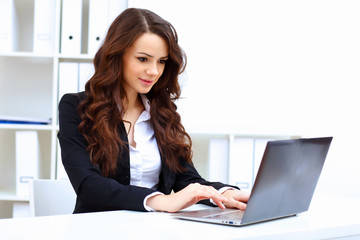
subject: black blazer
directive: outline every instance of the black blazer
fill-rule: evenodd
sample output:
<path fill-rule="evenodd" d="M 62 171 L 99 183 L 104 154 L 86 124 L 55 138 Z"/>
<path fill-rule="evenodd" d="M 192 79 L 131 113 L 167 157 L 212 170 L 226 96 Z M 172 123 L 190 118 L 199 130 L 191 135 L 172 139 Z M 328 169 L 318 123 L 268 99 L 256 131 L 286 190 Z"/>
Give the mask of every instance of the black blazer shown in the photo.
<path fill-rule="evenodd" d="M 85 98 L 85 92 L 75 94 L 67 94 L 63 96 L 59 104 L 59 131 L 58 136 L 61 148 L 62 162 L 77 195 L 76 205 L 73 213 L 95 212 L 98 211 L 119 210 L 123 209 L 128 210 L 146 211 L 143 202 L 146 196 L 156 191 L 152 189 L 130 185 L 130 172 L 129 151 L 123 151 L 117 162 L 117 170 L 115 174 L 109 177 L 102 176 L 101 169 L 90 162 L 90 156 L 87 150 L 88 142 L 78 130 L 78 126 L 81 120 L 78 114 L 77 109 L 78 104 Z M 162 166 L 157 190 L 165 194 L 170 194 L 173 189 L 176 192 L 182 189 L 191 183 L 198 183 L 206 185 L 210 185 L 217 189 L 226 186 L 218 182 L 209 182 L 203 179 L 198 173 L 192 164 L 182 161 L 187 170 L 180 174 L 176 174 L 167 167 L 162 158 Z M 120 124 L 119 130 L 123 140 L 128 141 L 124 124 Z M 212 204 L 207 200 L 202 202 L 206 204 Z"/>

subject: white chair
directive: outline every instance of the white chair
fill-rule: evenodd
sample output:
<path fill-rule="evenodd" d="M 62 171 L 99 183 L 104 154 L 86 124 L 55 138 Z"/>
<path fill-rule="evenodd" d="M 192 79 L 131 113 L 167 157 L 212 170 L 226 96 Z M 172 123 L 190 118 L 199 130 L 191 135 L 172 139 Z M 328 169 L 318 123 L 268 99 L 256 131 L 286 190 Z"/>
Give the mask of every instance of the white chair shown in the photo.
<path fill-rule="evenodd" d="M 76 199 L 76 195 L 69 180 L 55 180 L 35 179 L 30 182 L 30 210 L 32 216 L 43 216 L 54 215 L 71 214 L 74 209 Z"/>

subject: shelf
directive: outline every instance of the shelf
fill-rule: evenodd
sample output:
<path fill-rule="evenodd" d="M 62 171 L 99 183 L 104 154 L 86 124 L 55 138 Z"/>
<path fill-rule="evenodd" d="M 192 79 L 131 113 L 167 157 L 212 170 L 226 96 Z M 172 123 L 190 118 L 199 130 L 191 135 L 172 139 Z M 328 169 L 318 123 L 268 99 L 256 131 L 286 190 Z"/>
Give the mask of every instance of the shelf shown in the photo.
<path fill-rule="evenodd" d="M 41 58 L 52 58 L 56 57 L 60 59 L 72 59 L 76 60 L 78 59 L 91 60 L 95 57 L 93 55 L 85 54 L 76 55 L 60 54 L 46 54 L 30 52 L 22 51 L 17 51 L 13 52 L 0 52 L 0 57 L 22 57 Z"/>
<path fill-rule="evenodd" d="M 27 130 L 50 130 L 52 129 L 52 125 L 48 125 L 30 124 L 0 124 L 0 129 L 10 129 Z"/>
<path fill-rule="evenodd" d="M 55 55 L 47 54 L 42 54 L 30 52 L 2 52 L 1 54 L 0 52 L 0 57 L 19 57 L 24 58 L 22 57 L 37 58 L 53 58 L 54 56 Z"/>
<path fill-rule="evenodd" d="M 28 58 L 39 58 L 37 59 L 46 58 L 52 59 L 54 58 L 58 58 L 63 61 L 74 60 L 88 60 L 92 61 L 94 57 L 93 55 L 85 54 L 75 55 L 55 54 L 45 54 L 29 52 L 19 51 L 15 51 L 17 52 L 0 52 L 0 57 L 9 57 Z"/>
<path fill-rule="evenodd" d="M 29 196 L 17 196 L 16 194 L 12 193 L 1 192 L 0 195 L 0 201 L 4 201 L 19 202 L 28 202 L 29 200 Z"/>
<path fill-rule="evenodd" d="M 92 55 L 87 54 L 73 55 L 61 54 L 57 54 L 59 55 L 55 56 L 62 60 L 80 60 L 78 59 L 83 60 L 93 60 L 94 56 Z"/>
<path fill-rule="evenodd" d="M 187 125 L 189 126 L 185 126 L 186 131 L 192 136 L 208 136 L 219 137 L 228 136 L 241 137 L 262 138 L 266 138 L 270 136 L 278 139 L 287 138 L 292 137 L 290 138 L 295 138 L 302 135 L 296 132 L 290 131 L 273 130 L 257 129 L 249 127 L 244 126 L 237 129 L 230 129 L 226 127 L 222 128 L 218 127 L 211 129 L 207 127 L 197 126 L 191 126 Z"/>

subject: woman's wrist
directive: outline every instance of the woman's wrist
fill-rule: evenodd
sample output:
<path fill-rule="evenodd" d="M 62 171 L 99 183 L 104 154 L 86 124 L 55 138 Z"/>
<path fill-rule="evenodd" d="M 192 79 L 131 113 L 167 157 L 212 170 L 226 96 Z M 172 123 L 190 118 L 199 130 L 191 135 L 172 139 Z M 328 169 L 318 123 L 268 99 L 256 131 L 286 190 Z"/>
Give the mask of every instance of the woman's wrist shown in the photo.
<path fill-rule="evenodd" d="M 148 199 L 155 196 L 160 195 L 165 195 L 161 192 L 154 192 L 146 196 L 143 202 L 144 207 L 147 211 L 151 212 L 152 211 L 157 211 L 151 207 L 147 204 Z"/>
<path fill-rule="evenodd" d="M 148 198 L 146 202 L 146 206 L 147 206 L 156 211 L 167 211 L 166 206 L 167 206 L 166 202 L 167 196 L 162 194 L 160 194 L 158 195 L 152 196 Z"/>

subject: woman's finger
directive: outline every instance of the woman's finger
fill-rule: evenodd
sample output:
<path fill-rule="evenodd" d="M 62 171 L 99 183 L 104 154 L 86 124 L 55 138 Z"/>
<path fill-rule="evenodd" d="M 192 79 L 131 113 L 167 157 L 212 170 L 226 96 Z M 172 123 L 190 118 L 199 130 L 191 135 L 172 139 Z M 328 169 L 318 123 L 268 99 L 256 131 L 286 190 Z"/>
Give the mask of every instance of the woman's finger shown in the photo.
<path fill-rule="evenodd" d="M 231 208 L 239 208 L 237 209 L 245 210 L 247 205 L 246 203 L 247 203 L 250 194 L 247 192 L 242 191 L 238 190 L 229 190 L 223 193 L 223 195 L 224 195 L 230 200 L 228 201 L 230 202 L 226 203 L 226 207 Z"/>

